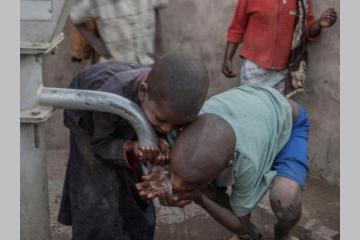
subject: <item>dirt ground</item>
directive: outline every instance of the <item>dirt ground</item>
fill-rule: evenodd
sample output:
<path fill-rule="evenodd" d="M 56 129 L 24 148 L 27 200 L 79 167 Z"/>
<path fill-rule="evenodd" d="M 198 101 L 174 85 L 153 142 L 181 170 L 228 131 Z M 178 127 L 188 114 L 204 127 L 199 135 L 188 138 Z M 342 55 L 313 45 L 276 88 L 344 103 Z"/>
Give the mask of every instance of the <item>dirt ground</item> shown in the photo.
<path fill-rule="evenodd" d="M 304 191 L 303 208 L 303 215 L 301 220 L 294 232 L 297 239 L 306 240 L 333 240 L 340 239 L 340 195 L 338 187 L 330 185 L 324 180 L 315 177 L 311 177 Z M 156 240 L 165 240 L 172 239 L 174 240 L 197 239 L 220 240 L 229 238 L 233 235 L 214 220 L 200 208 L 194 204 L 187 206 L 183 209 L 165 207 L 161 207 L 157 204 L 157 215 Z M 48 151 L 47 156 L 49 183 L 49 194 L 52 240 L 71 240 L 71 228 L 60 224 L 56 221 L 62 192 L 62 188 L 65 172 L 68 154 L 67 149 L 61 150 L 52 150 Z M 275 218 L 271 211 L 267 195 L 255 210 L 252 217 L 254 222 L 261 230 L 266 240 L 272 239 L 272 227 L 275 221 Z"/>

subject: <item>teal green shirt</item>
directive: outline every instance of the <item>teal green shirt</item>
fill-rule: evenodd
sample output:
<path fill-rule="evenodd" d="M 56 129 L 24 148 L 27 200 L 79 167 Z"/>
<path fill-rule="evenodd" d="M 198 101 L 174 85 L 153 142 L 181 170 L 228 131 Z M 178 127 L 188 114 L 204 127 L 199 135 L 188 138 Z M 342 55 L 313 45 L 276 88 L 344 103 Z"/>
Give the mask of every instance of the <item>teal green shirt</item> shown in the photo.
<path fill-rule="evenodd" d="M 240 86 L 214 96 L 207 100 L 201 110 L 200 114 L 207 113 L 215 114 L 226 120 L 232 127 L 236 136 L 236 146 L 234 156 L 233 174 L 235 182 L 232 188 L 232 193 L 230 199 L 230 204 L 234 212 L 238 217 L 243 216 L 250 212 L 262 198 L 270 186 L 276 174 L 271 168 L 274 160 L 276 156 L 289 139 L 292 127 L 292 117 L 291 108 L 285 97 L 275 90 L 271 88 L 246 86 Z"/>

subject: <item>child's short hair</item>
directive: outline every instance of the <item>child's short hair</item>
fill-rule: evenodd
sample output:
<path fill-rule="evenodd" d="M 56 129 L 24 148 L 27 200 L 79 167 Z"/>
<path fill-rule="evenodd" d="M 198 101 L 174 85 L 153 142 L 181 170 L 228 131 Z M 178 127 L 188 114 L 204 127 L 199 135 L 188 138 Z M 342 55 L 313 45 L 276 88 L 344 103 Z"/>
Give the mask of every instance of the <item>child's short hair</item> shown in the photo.
<path fill-rule="evenodd" d="M 181 114 L 185 116 L 196 116 L 200 110 L 207 96 L 209 85 L 209 79 L 207 70 L 201 61 L 180 52 L 176 51 L 167 54 L 159 58 L 154 65 L 147 81 L 148 87 L 149 98 L 162 103 L 173 109 L 175 114 Z"/>
<path fill-rule="evenodd" d="M 170 162 L 172 170 L 186 182 L 196 184 L 207 184 L 217 176 L 221 171 L 227 167 L 234 153 L 236 141 L 234 130 L 228 122 L 219 116 L 214 114 L 203 114 L 182 130 L 176 140 L 171 153 L 171 162 Z"/>

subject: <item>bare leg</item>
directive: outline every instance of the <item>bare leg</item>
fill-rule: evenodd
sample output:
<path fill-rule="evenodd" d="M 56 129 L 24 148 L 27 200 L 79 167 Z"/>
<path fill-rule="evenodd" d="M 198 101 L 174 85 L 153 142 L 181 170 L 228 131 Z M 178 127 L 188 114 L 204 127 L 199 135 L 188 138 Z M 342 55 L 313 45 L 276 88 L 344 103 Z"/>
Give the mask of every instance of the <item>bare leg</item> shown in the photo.
<path fill-rule="evenodd" d="M 277 176 L 274 181 L 273 186 L 270 193 L 270 201 L 272 209 L 276 216 L 278 221 L 274 228 L 274 240 L 290 240 L 291 235 L 290 233 L 292 229 L 297 223 L 301 216 L 301 212 L 302 190 L 299 184 L 292 180 L 288 178 Z"/>

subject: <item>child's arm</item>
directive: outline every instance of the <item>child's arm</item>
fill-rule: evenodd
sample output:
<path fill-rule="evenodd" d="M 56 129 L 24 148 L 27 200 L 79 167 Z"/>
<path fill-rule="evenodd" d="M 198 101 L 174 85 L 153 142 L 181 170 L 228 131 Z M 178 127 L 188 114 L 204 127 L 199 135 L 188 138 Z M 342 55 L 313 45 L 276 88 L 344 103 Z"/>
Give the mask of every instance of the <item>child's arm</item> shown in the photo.
<path fill-rule="evenodd" d="M 232 64 L 232 60 L 237 48 L 239 45 L 239 43 L 227 42 L 222 68 L 222 73 L 227 77 L 232 78 L 236 76 L 236 75 L 233 71 Z"/>
<path fill-rule="evenodd" d="M 227 36 L 227 41 L 222 68 L 222 73 L 227 77 L 231 78 L 237 75 L 233 72 L 232 65 L 232 60 L 235 53 L 239 45 L 242 41 L 246 31 L 248 19 L 247 7 L 249 0 L 239 0 L 237 3 L 236 9 L 232 19 L 232 21 L 228 29 Z"/>
<path fill-rule="evenodd" d="M 319 35 L 322 29 L 322 28 L 326 28 L 330 27 L 337 22 L 337 14 L 334 8 L 329 8 L 322 13 L 321 17 L 317 20 L 312 22 L 310 25 L 308 32 L 308 36 L 311 38 L 313 38 Z M 313 18 L 312 13 L 311 11 L 309 14 L 309 18 Z M 310 21 L 312 20 L 307 20 Z"/>
<path fill-rule="evenodd" d="M 79 0 L 74 2 L 70 11 L 70 20 L 77 28 L 82 35 L 86 40 L 95 50 L 98 54 L 107 59 L 112 58 L 104 43 L 102 39 L 98 37 L 91 31 L 87 28 L 86 23 L 87 21 L 99 18 L 99 9 L 97 1 L 89 0 Z"/>
<path fill-rule="evenodd" d="M 107 49 L 104 42 L 101 38 L 96 36 L 93 32 L 88 29 L 85 23 L 79 25 L 75 25 L 79 31 L 86 40 L 91 46 L 98 54 L 106 59 L 110 59 L 112 57 L 110 53 Z"/>
<path fill-rule="evenodd" d="M 258 240 L 262 239 L 262 236 L 255 226 L 250 221 L 250 213 L 242 217 L 237 217 L 232 211 L 228 203 L 228 197 L 221 196 L 219 193 L 214 193 L 211 191 L 206 191 L 206 193 L 209 197 L 199 191 L 194 191 L 178 193 L 170 196 L 162 189 L 154 189 L 150 183 L 152 175 L 144 176 L 143 177 L 144 182 L 136 184 L 137 189 L 141 197 L 150 199 L 158 197 L 162 205 L 167 206 L 183 207 L 193 201 L 199 205 L 211 215 L 217 221 L 232 232 L 243 237 L 252 237 L 249 239 Z M 209 198 L 215 198 L 213 200 Z"/>
<path fill-rule="evenodd" d="M 231 209 L 222 206 L 216 203 L 212 200 L 203 194 L 199 193 L 194 199 L 195 202 L 203 208 L 217 221 L 232 232 L 240 236 L 249 235 L 253 239 L 262 239 L 261 235 L 253 224 L 251 224 L 249 215 L 244 216 L 239 218 L 233 213 Z"/>
<path fill-rule="evenodd" d="M 95 154 L 102 159 L 110 161 L 118 165 L 123 165 L 131 168 L 135 168 L 139 164 L 139 160 L 148 160 L 154 157 L 158 154 L 158 149 L 140 149 L 136 143 L 132 139 L 136 137 L 134 133 L 133 138 L 125 138 L 119 136 L 119 123 L 122 119 L 115 115 L 109 113 L 93 112 L 93 120 L 94 128 L 91 140 L 92 149 Z M 127 128 L 120 129 L 124 133 L 133 131 L 130 126 Z"/>

